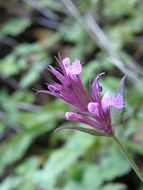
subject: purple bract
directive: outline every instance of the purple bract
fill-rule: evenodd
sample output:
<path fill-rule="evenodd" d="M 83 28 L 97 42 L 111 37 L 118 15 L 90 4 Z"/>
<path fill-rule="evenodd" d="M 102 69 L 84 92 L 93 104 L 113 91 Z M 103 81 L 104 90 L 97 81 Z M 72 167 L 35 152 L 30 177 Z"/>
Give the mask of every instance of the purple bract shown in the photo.
<path fill-rule="evenodd" d="M 99 74 L 95 79 L 93 83 L 93 86 L 89 85 L 89 92 L 86 92 L 86 91 L 83 85 L 81 77 L 82 70 L 82 66 L 79 60 L 76 59 L 73 63 L 70 63 L 70 59 L 68 57 L 63 59 L 59 56 L 58 62 L 60 66 L 61 70 L 59 71 L 54 68 L 55 67 L 49 66 L 48 69 L 59 81 L 59 83 L 53 82 L 47 85 L 48 90 L 41 90 L 37 92 L 39 92 L 46 93 L 57 97 L 62 99 L 66 102 L 77 111 L 76 112 L 66 112 L 65 116 L 67 120 L 76 121 L 86 124 L 92 127 L 104 135 L 109 136 L 113 134 L 113 127 L 110 114 L 110 107 L 112 106 L 117 109 L 122 109 L 124 106 L 124 101 L 123 94 L 119 92 L 118 91 L 116 95 L 111 94 L 110 92 L 106 92 L 104 96 L 101 98 L 102 87 L 99 83 L 99 79 L 104 73 Z M 124 78 L 123 78 L 120 83 L 120 87 L 122 82 L 124 82 Z"/>

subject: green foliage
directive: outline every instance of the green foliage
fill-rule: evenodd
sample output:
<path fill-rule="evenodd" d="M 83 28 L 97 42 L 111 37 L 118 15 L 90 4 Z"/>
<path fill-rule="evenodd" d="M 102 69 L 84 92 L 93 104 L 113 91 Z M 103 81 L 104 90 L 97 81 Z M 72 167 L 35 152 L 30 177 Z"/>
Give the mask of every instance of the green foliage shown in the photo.
<path fill-rule="evenodd" d="M 101 187 L 101 190 L 122 190 L 126 189 L 126 186 L 122 184 L 118 183 L 109 183 L 111 184 L 104 185 L 102 189 Z"/>
<path fill-rule="evenodd" d="M 0 36 L 2 36 L 11 35 L 16 36 L 23 32 L 25 32 L 23 31 L 31 25 L 31 23 L 30 19 L 26 18 L 13 18 L 11 19 L 10 19 L 2 25 L 0 32 Z"/>
<path fill-rule="evenodd" d="M 105 8 L 103 12 L 105 15 L 106 16 L 107 16 L 112 19 L 114 14 L 114 17 L 119 18 L 124 15 L 128 14 L 131 15 L 129 14 L 134 14 L 135 10 L 134 8 L 135 4 L 138 1 L 136 0 L 131 0 L 133 1 L 128 0 L 124 1 L 125 0 L 117 0 L 116 2 L 111 0 L 107 0 L 106 3 L 106 4 Z"/>

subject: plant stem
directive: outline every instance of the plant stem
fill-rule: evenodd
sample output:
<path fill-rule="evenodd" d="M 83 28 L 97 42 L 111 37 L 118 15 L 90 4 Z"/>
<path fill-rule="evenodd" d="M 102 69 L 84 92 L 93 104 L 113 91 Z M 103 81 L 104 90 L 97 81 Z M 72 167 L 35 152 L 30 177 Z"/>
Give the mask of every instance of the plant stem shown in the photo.
<path fill-rule="evenodd" d="M 115 142 L 118 146 L 121 151 L 125 157 L 129 162 L 131 166 L 137 175 L 140 179 L 143 184 L 143 174 L 139 168 L 129 154 L 125 149 L 116 136 L 114 134 L 113 138 Z"/>

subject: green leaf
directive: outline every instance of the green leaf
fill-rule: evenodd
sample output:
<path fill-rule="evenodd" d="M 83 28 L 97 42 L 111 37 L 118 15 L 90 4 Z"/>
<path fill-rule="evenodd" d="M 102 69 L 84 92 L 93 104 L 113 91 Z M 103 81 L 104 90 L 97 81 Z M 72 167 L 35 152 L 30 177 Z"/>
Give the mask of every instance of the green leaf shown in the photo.
<path fill-rule="evenodd" d="M 93 190 L 96 189 L 101 189 L 101 187 L 105 181 L 109 181 L 113 180 L 117 177 L 119 177 L 129 172 L 130 171 L 130 167 L 129 163 L 125 160 L 123 156 L 118 154 L 117 152 L 111 150 L 111 148 L 110 146 L 109 153 L 104 157 L 100 158 L 99 163 L 97 164 L 89 164 L 86 169 L 83 176 L 83 181 L 82 183 L 84 188 L 87 189 Z"/>
<path fill-rule="evenodd" d="M 72 189 L 79 190 L 84 190 L 82 186 L 76 182 L 69 182 L 65 187 L 63 190 L 74 190 Z"/>
<path fill-rule="evenodd" d="M 76 161 L 80 156 L 85 154 L 87 149 L 93 144 L 94 140 L 97 140 L 91 136 L 90 136 L 80 133 L 73 133 L 69 138 L 68 140 L 62 148 L 55 151 L 51 154 L 44 166 L 43 169 L 39 170 L 39 172 L 35 173 L 34 180 L 36 184 L 40 187 L 44 189 L 45 188 L 52 189 L 56 183 L 58 178 L 62 175 L 63 172 L 68 170 L 68 169 L 72 164 L 76 162 Z M 54 167 L 54 171 L 53 169 Z"/>
<path fill-rule="evenodd" d="M 26 88 L 33 84 L 39 79 L 41 73 L 45 68 L 43 67 L 47 65 L 51 62 L 48 60 L 43 60 L 45 61 L 40 61 L 40 62 L 33 64 L 33 65 L 25 75 L 21 78 L 20 85 L 22 88 Z"/>
<path fill-rule="evenodd" d="M 32 177 L 36 170 L 39 166 L 40 165 L 39 161 L 37 157 L 31 157 L 27 159 L 23 161 L 25 162 L 20 163 L 14 172 L 14 176 L 7 177 L 0 185 L 0 189 L 3 190 L 8 190 L 12 189 L 17 190 L 26 190 L 24 189 L 31 190 L 35 190 L 35 186 L 32 180 Z"/>
<path fill-rule="evenodd" d="M 60 127 L 59 127 L 54 131 L 58 132 L 59 130 L 66 129 L 77 130 L 91 135 L 98 136 L 104 136 L 104 134 L 100 132 L 95 129 L 86 128 L 82 127 L 72 126 L 62 126 Z"/>
<path fill-rule="evenodd" d="M 18 18 L 13 18 L 9 19 L 6 23 L 5 22 L 1 28 L 0 33 L 0 35 L 4 36 L 5 35 L 11 35 L 16 36 L 23 32 L 26 28 L 30 26 L 31 22 L 28 18 L 24 18 L 20 17 L 22 18 L 16 17 Z"/>

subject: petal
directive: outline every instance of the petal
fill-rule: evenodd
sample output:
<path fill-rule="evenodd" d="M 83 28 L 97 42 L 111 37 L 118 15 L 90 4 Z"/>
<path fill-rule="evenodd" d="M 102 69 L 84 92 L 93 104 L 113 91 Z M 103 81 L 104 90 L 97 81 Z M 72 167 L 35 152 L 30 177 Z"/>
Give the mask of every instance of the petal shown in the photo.
<path fill-rule="evenodd" d="M 65 116 L 67 120 L 76 121 L 80 122 L 93 127 L 100 130 L 101 128 L 102 130 L 102 126 L 98 123 L 97 122 L 90 119 L 80 114 L 79 114 L 72 112 L 66 112 Z"/>
<path fill-rule="evenodd" d="M 104 73 L 100 73 L 95 79 L 93 83 L 93 93 L 94 101 L 98 102 L 99 104 L 100 102 L 100 98 L 98 92 L 102 92 L 103 89 L 102 86 L 99 85 L 99 81 L 100 77 L 105 73 L 103 72 Z"/>
<path fill-rule="evenodd" d="M 66 70 L 70 65 L 70 59 L 71 58 L 67 57 L 63 59 L 63 64 Z"/>
<path fill-rule="evenodd" d="M 58 84 L 54 83 L 56 84 L 52 83 L 54 84 L 48 84 L 48 88 L 50 91 L 56 93 L 54 94 L 59 94 L 61 92 L 62 86 Z"/>
<path fill-rule="evenodd" d="M 112 98 L 110 94 L 110 92 L 106 92 L 103 97 L 102 100 L 102 106 L 105 111 L 106 109 L 107 108 L 111 105 L 112 105 Z"/>
<path fill-rule="evenodd" d="M 60 68 L 62 69 L 62 73 L 64 74 L 65 77 L 67 74 L 63 63 L 63 59 L 61 57 L 60 53 L 58 53 L 58 58 L 55 57 L 60 66 Z"/>
<path fill-rule="evenodd" d="M 104 72 L 102 73 L 100 73 L 95 79 L 93 83 L 93 93 L 96 91 L 102 92 L 103 88 L 102 90 L 102 86 L 99 85 L 99 80 L 102 75 L 105 74 Z"/>
<path fill-rule="evenodd" d="M 91 114 L 99 116 L 99 112 L 98 103 L 92 102 L 91 101 L 88 105 L 88 110 L 90 114 L 91 112 Z"/>
<path fill-rule="evenodd" d="M 75 60 L 70 66 L 68 72 L 69 74 L 73 75 L 77 75 L 81 73 L 82 71 L 82 65 L 80 64 L 80 60 Z"/>
<path fill-rule="evenodd" d="M 115 98 L 114 97 L 113 105 L 115 108 L 120 109 L 124 107 L 125 105 L 123 95 L 122 96 L 119 92 Z"/>
<path fill-rule="evenodd" d="M 122 96 L 119 92 L 116 96 L 111 95 L 110 92 L 106 92 L 102 99 L 102 106 L 104 110 L 105 111 L 107 111 L 105 110 L 111 106 L 116 107 L 114 108 L 120 109 L 124 107 L 124 101 L 123 94 Z"/>
<path fill-rule="evenodd" d="M 73 112 L 66 112 L 65 116 L 67 120 L 78 120 L 80 115 Z"/>
<path fill-rule="evenodd" d="M 111 113 L 112 122 L 114 125 L 118 125 L 116 124 L 120 123 L 120 121 L 122 117 L 122 109 L 118 110 L 114 107 L 113 106 Z M 120 94 L 121 95 L 123 96 L 124 92 L 124 87 L 125 83 L 124 85 L 126 77 L 125 75 L 121 80 L 117 90 L 116 95 Z"/>
<path fill-rule="evenodd" d="M 50 65 L 49 64 L 48 69 L 63 85 L 68 85 L 68 81 L 65 80 L 65 76 L 64 76 L 58 71 L 53 67 Z"/>

